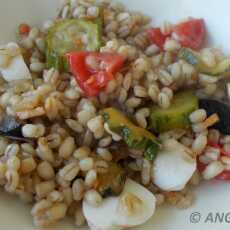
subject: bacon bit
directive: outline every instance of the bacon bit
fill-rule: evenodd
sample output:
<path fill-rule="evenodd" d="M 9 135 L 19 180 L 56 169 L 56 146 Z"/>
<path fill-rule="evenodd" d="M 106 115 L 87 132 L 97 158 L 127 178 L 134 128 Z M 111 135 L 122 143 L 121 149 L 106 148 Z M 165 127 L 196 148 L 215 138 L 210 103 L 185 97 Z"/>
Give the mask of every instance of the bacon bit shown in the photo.
<path fill-rule="evenodd" d="M 31 29 L 29 25 L 25 23 L 21 23 L 23 24 L 20 24 L 18 30 L 20 35 L 28 35 Z"/>
<path fill-rule="evenodd" d="M 205 128 L 211 127 L 212 126 L 218 122 L 220 121 L 220 119 L 217 113 L 216 113 L 214 114 L 213 114 L 206 119 L 203 124 Z"/>

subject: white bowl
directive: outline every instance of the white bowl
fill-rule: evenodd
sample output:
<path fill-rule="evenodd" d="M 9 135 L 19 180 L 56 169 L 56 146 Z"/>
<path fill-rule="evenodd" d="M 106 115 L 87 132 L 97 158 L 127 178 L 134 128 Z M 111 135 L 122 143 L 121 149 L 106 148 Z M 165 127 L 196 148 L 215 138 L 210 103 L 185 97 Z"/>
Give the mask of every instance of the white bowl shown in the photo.
<path fill-rule="evenodd" d="M 225 230 L 229 229 L 230 216 L 229 212 L 230 196 L 230 183 L 224 183 L 213 181 L 214 182 L 202 184 L 196 191 L 197 196 L 197 200 L 195 204 L 192 208 L 185 210 L 178 210 L 167 207 L 160 208 L 152 219 L 145 225 L 134 229 L 151 230 L 176 230 L 181 229 L 192 230 L 196 229 L 211 230 Z M 226 54 L 230 54 L 230 30 L 229 26 L 230 16 L 229 12 L 230 4 L 229 0 L 133 0 L 122 0 L 132 9 L 142 11 L 153 17 L 153 21 L 155 26 L 165 20 L 174 22 L 188 16 L 201 17 L 205 19 L 208 27 L 209 37 L 209 43 L 223 49 Z M 15 29 L 20 22 L 29 22 L 32 24 L 40 24 L 45 20 L 55 16 L 57 9 L 59 0 L 0 0 L 0 43 L 14 41 Z M 35 229 L 32 223 L 32 219 L 30 215 L 30 206 L 22 204 L 19 200 L 0 191 L 0 221 L 1 225 L 0 229 L 7 229 L 14 230 L 18 229 L 29 230 Z M 65 220 L 52 229 L 63 229 L 68 230 L 75 229 L 73 221 Z M 194 212 L 198 213 L 195 220 L 199 220 L 199 212 L 202 219 L 195 224 L 191 223 L 190 217 Z M 225 220 L 214 223 L 216 213 L 225 214 Z M 210 220 L 213 216 L 213 221 Z"/>

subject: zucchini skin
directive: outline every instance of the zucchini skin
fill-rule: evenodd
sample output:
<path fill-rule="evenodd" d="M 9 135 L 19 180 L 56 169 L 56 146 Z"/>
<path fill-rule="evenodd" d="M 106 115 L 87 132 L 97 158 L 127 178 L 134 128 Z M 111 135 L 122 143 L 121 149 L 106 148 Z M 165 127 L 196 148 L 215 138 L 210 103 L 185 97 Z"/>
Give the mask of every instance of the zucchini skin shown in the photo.
<path fill-rule="evenodd" d="M 158 106 L 153 106 L 151 109 L 149 120 L 149 128 L 154 130 L 154 132 L 159 133 L 160 133 L 174 129 L 186 129 L 190 127 L 189 115 L 194 111 L 198 109 L 198 98 L 193 95 L 190 91 L 181 92 L 176 95 L 175 96 L 172 102 L 170 107 L 167 109 L 163 109 Z"/>
<path fill-rule="evenodd" d="M 104 118 L 104 119 L 108 124 L 110 129 L 117 134 L 120 135 L 125 142 L 128 146 L 128 147 L 133 149 L 138 150 L 144 151 L 144 155 L 147 160 L 153 161 L 155 158 L 160 148 L 160 144 L 152 133 L 142 128 L 137 126 L 134 124 L 125 116 L 118 110 L 114 108 L 107 108 L 103 110 L 102 109 L 101 113 Z"/>
<path fill-rule="evenodd" d="M 202 60 L 199 53 L 196 52 L 188 48 L 182 48 L 179 52 L 178 56 L 179 58 L 184 60 L 195 67 L 199 72 L 213 76 L 222 76 L 229 77 L 230 75 L 230 59 L 225 59 L 219 63 L 218 63 L 216 67 L 211 68 L 206 65 Z"/>
<path fill-rule="evenodd" d="M 102 27 L 102 23 L 100 19 L 92 21 L 87 20 L 83 19 L 68 19 L 58 22 L 50 29 L 46 38 L 46 55 L 47 67 L 49 68 L 53 67 L 61 71 L 68 71 L 68 64 L 66 59 L 65 54 L 71 51 L 82 51 L 80 50 L 96 51 L 100 48 L 101 44 L 101 36 L 102 32 L 101 27 Z M 74 36 L 70 34 L 69 29 L 75 28 L 75 34 L 78 30 L 83 31 L 87 34 L 88 38 L 88 43 L 87 48 L 84 44 L 79 45 L 74 41 Z M 62 39 L 58 38 L 58 35 L 63 37 Z"/>

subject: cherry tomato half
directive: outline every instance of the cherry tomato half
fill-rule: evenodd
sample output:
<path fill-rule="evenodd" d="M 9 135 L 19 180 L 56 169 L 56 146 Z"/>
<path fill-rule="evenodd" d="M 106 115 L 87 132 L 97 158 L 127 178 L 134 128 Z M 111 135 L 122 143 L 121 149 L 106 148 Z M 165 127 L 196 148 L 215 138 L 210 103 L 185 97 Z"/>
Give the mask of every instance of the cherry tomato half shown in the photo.
<path fill-rule="evenodd" d="M 70 70 L 73 74 L 82 90 L 84 91 L 87 96 L 97 96 L 100 92 L 107 85 L 109 81 L 113 79 L 116 73 L 121 70 L 125 60 L 123 56 L 115 53 L 110 53 L 88 52 L 74 52 L 67 54 L 68 63 L 69 63 Z M 92 57 L 98 64 L 98 69 L 94 69 L 88 65 L 86 61 L 88 57 Z"/>
<path fill-rule="evenodd" d="M 185 22 L 183 22 L 175 26 L 173 30 L 173 34 L 172 34 L 175 39 L 179 41 L 182 46 L 198 50 L 199 49 L 201 48 L 205 39 L 206 32 L 205 31 L 205 23 L 203 19 L 192 19 Z"/>
<path fill-rule="evenodd" d="M 155 44 L 162 50 L 163 50 L 166 39 L 171 35 L 169 34 L 170 35 L 165 35 L 161 32 L 160 28 L 152 28 L 147 31 L 148 35 L 150 41 Z"/>

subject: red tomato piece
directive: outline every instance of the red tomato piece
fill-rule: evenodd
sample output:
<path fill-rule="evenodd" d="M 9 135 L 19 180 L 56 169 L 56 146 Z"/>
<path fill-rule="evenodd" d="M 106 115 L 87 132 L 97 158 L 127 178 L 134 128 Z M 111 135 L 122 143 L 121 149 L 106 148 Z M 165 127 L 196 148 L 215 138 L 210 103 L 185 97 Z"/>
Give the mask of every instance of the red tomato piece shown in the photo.
<path fill-rule="evenodd" d="M 223 150 L 225 149 L 218 144 L 214 143 L 209 143 L 207 144 L 214 148 L 220 149 L 220 152 L 222 156 L 225 156 L 230 157 L 230 152 L 229 152 L 225 150 Z"/>
<path fill-rule="evenodd" d="M 220 149 L 221 147 L 218 143 L 208 142 L 208 145 L 214 148 Z"/>
<path fill-rule="evenodd" d="M 198 160 L 197 161 L 197 168 L 199 172 L 203 172 L 205 169 L 207 165 L 203 163 Z"/>
<path fill-rule="evenodd" d="M 86 93 L 87 96 L 97 96 L 103 88 L 107 85 L 109 81 L 113 79 L 115 74 L 121 69 L 125 61 L 124 57 L 118 54 L 114 53 L 109 53 L 87 52 L 74 52 L 67 54 L 68 63 L 69 63 L 70 70 L 73 74 L 82 90 Z M 99 64 L 99 69 L 94 69 L 87 64 L 86 61 L 89 56 L 94 58 L 95 62 Z"/>
<path fill-rule="evenodd" d="M 148 35 L 150 41 L 155 44 L 162 50 L 163 50 L 166 39 L 171 35 L 169 34 L 170 35 L 165 35 L 161 32 L 160 28 L 152 28 L 147 31 Z"/>
<path fill-rule="evenodd" d="M 96 58 L 96 60 L 100 62 L 100 64 L 101 70 L 105 70 L 106 72 L 114 74 L 118 72 L 122 67 L 125 60 L 124 57 L 116 53 L 109 53 L 105 52 L 103 53 L 93 52 L 89 52 L 89 55 Z"/>
<path fill-rule="evenodd" d="M 29 25 L 25 23 L 21 24 L 20 23 L 18 30 L 20 35 L 25 35 L 29 34 L 30 30 L 31 29 Z"/>
<path fill-rule="evenodd" d="M 230 157 L 230 152 L 224 150 L 224 148 L 221 148 L 221 155 L 225 156 Z"/>
<path fill-rule="evenodd" d="M 196 50 L 201 48 L 203 43 L 205 39 L 206 32 L 205 31 L 205 23 L 203 19 L 192 19 L 185 22 L 183 22 L 175 26 L 173 30 L 173 37 L 179 41 L 182 46 L 194 49 L 196 49 Z"/>
<path fill-rule="evenodd" d="M 215 179 L 220 180 L 229 181 L 230 179 L 230 171 L 225 171 L 223 172 L 217 176 L 216 175 Z"/>

